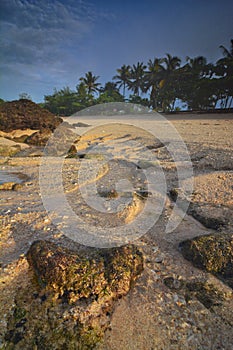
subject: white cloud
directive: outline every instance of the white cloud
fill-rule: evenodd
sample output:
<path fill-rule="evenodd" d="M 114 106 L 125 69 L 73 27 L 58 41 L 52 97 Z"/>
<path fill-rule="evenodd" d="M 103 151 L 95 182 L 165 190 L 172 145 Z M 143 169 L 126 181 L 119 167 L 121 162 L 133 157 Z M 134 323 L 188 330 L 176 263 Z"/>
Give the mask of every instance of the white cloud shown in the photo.
<path fill-rule="evenodd" d="M 95 14 L 88 5 L 84 6 L 82 2 L 75 1 L 69 1 L 65 3 L 58 1 L 53 1 L 37 0 L 33 1 L 27 0 L 3 0 L 1 7 L 1 19 L 2 23 L 1 36 L 2 53 L 3 59 L 8 64 L 19 62 L 34 62 L 34 64 L 43 60 L 50 62 L 54 61 L 54 56 L 56 57 L 64 52 L 67 45 L 78 45 L 84 36 L 91 32 L 95 18 Z"/>
<path fill-rule="evenodd" d="M 2 81 L 4 81 L 4 90 L 10 90 L 14 84 L 28 86 L 33 90 L 33 85 L 58 86 L 69 84 L 69 80 L 75 82 L 74 71 L 75 68 L 77 74 L 76 81 L 78 80 L 78 69 L 82 70 L 82 65 L 79 59 L 82 48 L 82 42 L 88 35 L 92 33 L 95 23 L 101 16 L 98 12 L 98 15 L 94 7 L 86 2 L 74 0 L 61 1 L 57 0 L 1 0 L 0 10 L 1 32 L 1 61 Z"/>

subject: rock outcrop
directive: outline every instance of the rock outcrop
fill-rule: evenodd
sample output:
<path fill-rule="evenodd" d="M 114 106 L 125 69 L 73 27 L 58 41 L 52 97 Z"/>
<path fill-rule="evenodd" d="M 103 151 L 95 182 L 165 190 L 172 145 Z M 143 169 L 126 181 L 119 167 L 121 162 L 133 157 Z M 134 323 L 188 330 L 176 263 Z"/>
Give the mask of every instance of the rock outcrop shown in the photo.
<path fill-rule="evenodd" d="M 14 130 L 21 129 L 21 130 L 28 129 L 37 130 L 48 129 L 52 131 L 62 122 L 62 119 L 57 117 L 50 112 L 31 101 L 22 99 L 14 101 L 2 103 L 0 106 L 0 130 L 6 132 L 10 132 Z"/>
<path fill-rule="evenodd" d="M 194 238 L 180 243 L 180 248 L 183 255 L 187 260 L 192 261 L 195 266 L 203 269 L 216 275 L 225 281 L 229 286 L 233 288 L 233 239 L 232 235 L 220 233 L 215 234 L 210 234 Z"/>
<path fill-rule="evenodd" d="M 5 338 L 8 344 L 16 349 L 75 349 L 94 349 L 108 327 L 113 310 L 115 301 L 128 293 L 138 275 L 143 271 L 143 257 L 141 252 L 133 245 L 110 249 L 87 249 L 79 253 L 72 252 L 47 241 L 37 241 L 32 244 L 27 254 L 27 258 L 32 270 L 35 287 L 18 293 L 13 312 L 8 324 L 8 332 Z"/>

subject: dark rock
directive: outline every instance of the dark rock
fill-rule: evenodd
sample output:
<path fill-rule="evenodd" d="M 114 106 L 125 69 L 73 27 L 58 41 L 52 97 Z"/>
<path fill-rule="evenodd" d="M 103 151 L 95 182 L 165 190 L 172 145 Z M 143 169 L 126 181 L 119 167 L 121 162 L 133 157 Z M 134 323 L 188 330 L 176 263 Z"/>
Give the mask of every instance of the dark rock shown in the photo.
<path fill-rule="evenodd" d="M 159 263 L 159 264 L 163 262 L 163 257 L 162 256 L 158 256 L 154 259 L 155 263 Z"/>
<path fill-rule="evenodd" d="M 161 142 L 158 140 L 156 140 L 156 143 L 145 146 L 150 150 L 156 150 L 156 149 L 165 147 L 165 144 Z"/>
<path fill-rule="evenodd" d="M 185 280 L 172 277 L 173 276 L 169 276 L 164 278 L 163 282 L 170 290 L 175 291 L 179 291 L 179 295 L 184 295 L 186 302 L 197 299 L 201 303 L 208 309 L 212 309 L 216 306 L 221 306 L 226 299 L 227 301 L 228 295 L 214 285 L 206 281 L 200 280 L 189 280 L 185 281 Z"/>
<path fill-rule="evenodd" d="M 191 204 L 188 210 L 188 214 L 191 215 L 197 220 L 204 226 L 211 229 L 218 230 L 223 227 L 227 225 L 228 221 L 227 217 L 223 217 L 221 210 L 220 210 L 214 206 L 206 205 L 202 206 L 191 203 Z"/>
<path fill-rule="evenodd" d="M 143 199 L 148 198 L 149 194 L 151 197 L 152 193 L 145 189 L 141 189 L 136 191 L 135 190 L 136 195 Z"/>
<path fill-rule="evenodd" d="M 179 290 L 183 287 L 184 283 L 183 280 L 175 279 L 174 277 L 170 276 L 169 276 L 165 278 L 164 279 L 163 281 L 166 286 L 172 290 Z"/>
<path fill-rule="evenodd" d="M 233 239 L 231 235 L 226 235 L 222 233 L 216 234 L 211 234 L 198 237 L 180 243 L 180 248 L 183 255 L 186 259 L 193 262 L 194 266 L 201 268 L 218 276 L 224 280 L 228 284 L 233 288 Z"/>
<path fill-rule="evenodd" d="M 10 182 L 6 182 L 2 184 L 0 184 L 0 190 L 9 191 L 9 190 L 11 191 L 12 190 L 17 191 L 21 189 L 22 188 L 22 184 L 20 183 Z"/>
<path fill-rule="evenodd" d="M 88 127 L 92 126 L 85 123 L 80 122 L 72 124 L 73 127 Z"/>
<path fill-rule="evenodd" d="M 187 302 L 188 301 L 194 298 L 194 297 L 200 301 L 207 309 L 211 309 L 212 307 L 221 305 L 222 303 L 225 299 L 224 293 L 217 289 L 214 285 L 206 283 L 207 282 L 197 281 L 193 281 L 191 282 L 187 282 L 185 286 L 186 288 L 186 292 L 185 297 Z"/>
<path fill-rule="evenodd" d="M 111 188 L 113 189 L 106 190 L 102 190 L 98 192 L 99 195 L 104 198 L 109 198 L 109 199 L 113 198 L 117 198 L 119 194 L 118 193 L 115 189 Z"/>
<path fill-rule="evenodd" d="M 77 155 L 77 150 L 75 146 L 76 145 L 72 145 L 69 150 L 68 153 L 67 159 L 68 158 L 75 158 Z"/>
<path fill-rule="evenodd" d="M 18 129 L 22 129 L 22 130 L 30 128 L 30 129 L 37 130 L 48 129 L 52 131 L 61 123 L 62 123 L 62 119 L 53 115 L 52 113 L 47 110 L 42 108 L 38 105 L 31 101 L 22 99 L 17 101 L 5 102 L 0 105 L 0 130 L 5 132 L 9 132 Z"/>
<path fill-rule="evenodd" d="M 172 199 L 175 203 L 178 197 L 179 193 L 177 188 L 172 188 L 169 193 L 171 199 Z"/>

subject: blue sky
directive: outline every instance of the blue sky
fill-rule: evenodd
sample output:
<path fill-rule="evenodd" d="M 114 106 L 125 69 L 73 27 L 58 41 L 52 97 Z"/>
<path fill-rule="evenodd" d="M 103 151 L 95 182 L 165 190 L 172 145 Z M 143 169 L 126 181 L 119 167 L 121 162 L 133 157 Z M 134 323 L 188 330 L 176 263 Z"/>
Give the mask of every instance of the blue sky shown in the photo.
<path fill-rule="evenodd" d="M 184 60 L 186 56 L 205 55 L 209 61 L 213 62 L 222 55 L 218 45 L 230 46 L 230 40 L 233 36 L 233 24 L 232 20 L 233 6 L 233 0 L 146 0 L 142 1 L 136 0 L 89 0 L 1 0 L 0 7 L 1 68 L 0 85 L 0 97 L 7 100 L 17 99 L 19 94 L 23 92 L 30 94 L 33 100 L 37 102 L 43 101 L 44 95 L 53 93 L 53 88 L 61 88 L 67 85 L 74 90 L 80 79 L 88 70 L 100 76 L 100 83 L 109 82 L 116 73 L 116 69 L 125 64 L 131 65 L 140 61 L 146 63 L 151 58 L 164 56 L 167 52 L 180 57 Z"/>

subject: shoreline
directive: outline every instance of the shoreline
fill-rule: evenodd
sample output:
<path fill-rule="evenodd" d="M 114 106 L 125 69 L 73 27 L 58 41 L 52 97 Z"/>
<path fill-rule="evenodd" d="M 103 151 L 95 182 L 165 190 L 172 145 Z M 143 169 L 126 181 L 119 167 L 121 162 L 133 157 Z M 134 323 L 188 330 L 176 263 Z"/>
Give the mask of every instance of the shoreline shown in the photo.
<path fill-rule="evenodd" d="M 218 112 L 211 112 L 213 113 L 207 112 L 198 112 L 181 111 L 177 112 L 165 113 L 160 113 L 169 120 L 185 120 L 183 121 L 192 120 L 233 120 L 233 111 L 225 112 L 225 113 L 220 111 Z"/>

